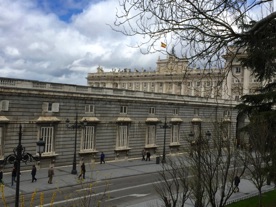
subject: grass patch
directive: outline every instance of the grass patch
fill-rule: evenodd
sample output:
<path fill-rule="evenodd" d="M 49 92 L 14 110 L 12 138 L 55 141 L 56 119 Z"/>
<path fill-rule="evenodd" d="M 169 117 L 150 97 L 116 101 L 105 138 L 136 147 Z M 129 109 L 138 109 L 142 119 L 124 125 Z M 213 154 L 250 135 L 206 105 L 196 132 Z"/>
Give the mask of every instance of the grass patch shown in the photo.
<path fill-rule="evenodd" d="M 254 196 L 256 197 L 249 198 L 238 202 L 233 203 L 229 205 L 226 206 L 228 207 L 258 207 L 258 201 L 259 203 L 258 196 Z M 263 193 L 262 200 L 263 207 L 276 207 L 276 191 L 274 190 L 271 191 L 266 193 Z"/>

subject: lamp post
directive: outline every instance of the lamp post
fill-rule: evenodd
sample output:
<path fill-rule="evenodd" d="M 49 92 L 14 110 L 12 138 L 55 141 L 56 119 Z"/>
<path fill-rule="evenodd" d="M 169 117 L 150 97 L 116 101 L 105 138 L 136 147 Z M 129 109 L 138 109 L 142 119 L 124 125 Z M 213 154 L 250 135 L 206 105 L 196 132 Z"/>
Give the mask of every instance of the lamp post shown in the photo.
<path fill-rule="evenodd" d="M 203 201 L 202 180 L 202 174 L 201 170 L 202 166 L 201 160 L 202 152 L 202 145 L 205 145 L 205 149 L 211 136 L 211 134 L 208 130 L 206 133 L 206 137 L 205 141 L 202 137 L 201 129 L 201 125 L 199 125 L 198 128 L 201 131 L 197 132 L 196 133 L 196 141 L 195 139 L 192 143 L 194 146 L 191 147 L 195 147 L 197 155 L 196 155 L 195 159 L 198 159 L 196 160 L 197 174 L 197 180 L 198 178 L 195 195 L 196 199 L 195 204 L 196 207 L 202 207 L 203 205 Z M 189 133 L 189 137 L 193 139 L 195 136 L 195 132 L 192 131 Z"/>
<path fill-rule="evenodd" d="M 164 138 L 163 142 L 164 140 L 163 146 L 163 150 L 162 163 L 165 163 L 166 161 L 166 157 L 165 159 L 166 153 L 165 149 L 166 145 L 165 146 L 166 142 L 166 130 L 167 128 L 171 128 L 171 126 L 167 124 L 167 117 L 165 117 L 165 120 L 164 125 L 161 125 L 160 128 L 164 129 Z"/>
<path fill-rule="evenodd" d="M 18 145 L 17 147 L 13 149 L 13 154 L 8 155 L 4 160 L 4 165 L 8 164 L 6 163 L 14 164 L 16 168 L 16 175 L 17 179 L 16 186 L 15 205 L 15 207 L 19 207 L 19 200 L 20 180 L 20 165 L 21 161 L 25 163 L 29 161 L 31 162 L 40 160 L 41 156 L 41 153 L 43 153 L 45 148 L 45 143 L 42 139 L 38 142 L 37 143 L 37 153 L 39 153 L 39 158 L 35 157 L 29 153 L 25 152 L 25 147 L 23 147 L 21 143 L 22 135 L 22 127 L 20 123 L 19 130 L 19 136 Z M 38 144 L 39 142 L 39 146 L 38 148 Z"/>
<path fill-rule="evenodd" d="M 79 128 L 83 128 L 87 125 L 87 121 L 85 120 L 82 122 L 78 122 L 78 113 L 76 113 L 75 122 L 74 124 L 70 125 L 70 122 L 68 118 L 66 121 L 66 127 L 69 128 L 74 129 L 75 131 L 74 149 L 74 151 L 73 164 L 71 174 L 77 174 L 76 163 L 76 153 L 77 137 L 77 131 Z"/>

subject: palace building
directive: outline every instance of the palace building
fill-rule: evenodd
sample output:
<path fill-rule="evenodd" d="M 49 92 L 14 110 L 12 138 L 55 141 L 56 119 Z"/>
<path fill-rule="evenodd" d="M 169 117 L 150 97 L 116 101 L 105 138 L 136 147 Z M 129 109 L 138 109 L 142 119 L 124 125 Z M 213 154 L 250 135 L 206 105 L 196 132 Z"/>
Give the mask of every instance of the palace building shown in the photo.
<path fill-rule="evenodd" d="M 258 81 L 248 68 L 242 67 L 239 58 L 245 54 L 241 51 L 234 60 L 231 59 L 231 55 L 227 54 L 224 56 L 225 62 L 225 68 L 220 68 L 202 69 L 189 67 L 187 58 L 179 59 L 169 54 L 166 59 L 157 59 L 157 66 L 155 71 L 141 71 L 128 69 L 118 70 L 114 70 L 110 72 L 105 72 L 103 68 L 99 66 L 96 73 L 88 73 L 87 80 L 88 85 L 95 87 L 112 88 L 159 93 L 173 94 L 180 95 L 233 100 L 239 101 L 240 97 L 245 94 L 254 93 L 257 88 L 265 84 Z"/>
<path fill-rule="evenodd" d="M 200 135 L 204 136 L 208 132 L 211 136 L 215 136 L 214 129 L 214 123 L 220 123 L 224 130 L 224 139 L 236 140 L 237 112 L 234 108 L 237 102 L 232 100 L 211 98 L 216 95 L 211 89 L 208 93 L 200 86 L 200 96 L 188 96 L 183 94 L 195 94 L 199 92 L 191 90 L 183 86 L 169 80 L 170 71 L 166 71 L 160 59 L 158 69 L 159 73 L 152 74 L 144 72 L 139 75 L 152 80 L 153 86 L 150 82 L 146 82 L 142 79 L 139 81 L 138 73 L 130 72 L 117 73 L 118 77 L 113 77 L 117 80 L 125 74 L 130 79 L 132 74 L 135 81 L 123 82 L 116 81 L 112 82 L 99 82 L 98 88 L 93 81 L 93 86 L 84 86 L 6 78 L 0 78 L 0 161 L 4 160 L 18 145 L 19 133 L 19 126 L 22 125 L 22 145 L 27 153 L 38 156 L 36 152 L 36 143 L 41 137 L 46 143 L 45 151 L 42 155 L 41 166 L 45 167 L 54 161 L 55 165 L 59 166 L 71 164 L 73 159 L 75 148 L 78 161 L 83 159 L 87 162 L 98 162 L 101 151 L 105 153 L 107 160 L 140 158 L 142 149 L 150 151 L 153 156 L 160 156 L 165 148 L 166 154 L 174 154 L 185 151 L 191 147 L 187 139 L 190 133 L 194 132 L 195 138 Z M 73 124 L 86 122 L 86 125 L 76 129 L 67 128 L 67 118 Z M 184 66 L 188 62 L 180 61 L 178 67 L 173 71 L 178 72 L 185 70 Z M 190 75 L 197 77 L 194 69 Z M 165 131 L 164 127 L 165 123 L 169 126 Z M 105 79 L 112 78 L 112 76 L 106 75 Z M 13 167 L 7 164 L 6 168 Z M 100 70 L 98 74 L 104 75 Z M 165 76 L 167 81 L 162 81 Z M 206 87 L 208 82 L 203 82 Z M 192 80 L 190 84 L 196 84 Z M 23 168 L 29 168 L 27 164 Z M 206 99 L 207 94 L 211 97 Z M 115 82 L 117 87 L 108 87 L 114 86 Z M 128 90 L 131 86 L 133 90 Z M 76 141 L 76 149 L 74 144 Z"/>

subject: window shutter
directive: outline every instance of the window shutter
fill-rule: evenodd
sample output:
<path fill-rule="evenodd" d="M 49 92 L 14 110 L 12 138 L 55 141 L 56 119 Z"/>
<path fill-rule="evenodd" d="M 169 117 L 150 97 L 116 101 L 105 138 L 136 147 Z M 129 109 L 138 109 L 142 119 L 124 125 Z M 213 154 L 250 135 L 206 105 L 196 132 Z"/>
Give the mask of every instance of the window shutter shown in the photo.
<path fill-rule="evenodd" d="M 85 113 L 89 113 L 89 105 L 85 105 Z"/>
<path fill-rule="evenodd" d="M 0 102 L 1 103 L 0 106 L 0 110 L 3 111 L 8 111 L 9 109 L 9 101 L 8 100 L 4 100 Z"/>
<path fill-rule="evenodd" d="M 59 112 L 59 103 L 53 103 L 52 106 L 52 112 Z"/>
<path fill-rule="evenodd" d="M 43 112 L 47 112 L 48 110 L 48 102 L 43 102 L 42 105 L 42 110 Z"/>

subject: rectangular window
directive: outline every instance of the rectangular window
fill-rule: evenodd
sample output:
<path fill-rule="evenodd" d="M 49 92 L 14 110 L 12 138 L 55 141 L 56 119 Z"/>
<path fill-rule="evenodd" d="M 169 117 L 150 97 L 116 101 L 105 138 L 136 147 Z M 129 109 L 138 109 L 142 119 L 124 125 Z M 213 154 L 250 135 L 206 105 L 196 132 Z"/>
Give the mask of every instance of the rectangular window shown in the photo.
<path fill-rule="evenodd" d="M 240 67 L 236 67 L 235 69 L 235 73 L 240 73 L 241 72 L 241 68 Z"/>
<path fill-rule="evenodd" d="M 2 158 L 4 154 L 3 151 L 3 138 L 4 140 L 3 135 L 3 127 L 0 127 L 0 158 Z"/>
<path fill-rule="evenodd" d="M 83 131 L 83 134 L 81 144 L 81 151 L 93 151 L 94 149 L 95 143 L 94 145 L 95 139 L 95 126 L 86 126 Z"/>
<path fill-rule="evenodd" d="M 147 88 L 147 83 L 143 83 L 143 87 L 146 88 Z"/>
<path fill-rule="evenodd" d="M 196 108 L 194 110 L 194 116 L 199 116 L 199 110 L 200 109 Z"/>
<path fill-rule="evenodd" d="M 120 113 L 123 114 L 127 114 L 127 106 L 121 106 L 120 109 Z"/>
<path fill-rule="evenodd" d="M 210 80 L 209 82 L 208 80 L 206 83 L 206 86 L 210 86 L 211 84 Z"/>
<path fill-rule="evenodd" d="M 54 152 L 54 127 L 52 126 L 44 126 L 40 128 L 40 137 L 38 138 L 42 138 L 45 142 L 45 153 L 43 154 L 53 154 Z"/>
<path fill-rule="evenodd" d="M 224 112 L 224 116 L 225 116 L 229 117 L 230 115 L 230 111 L 229 110 L 225 110 Z"/>
<path fill-rule="evenodd" d="M 190 87 L 192 85 L 191 82 L 187 82 L 187 86 Z"/>
<path fill-rule="evenodd" d="M 155 107 L 150 107 L 149 110 L 149 114 L 155 114 Z"/>
<path fill-rule="evenodd" d="M 197 80 L 196 84 L 198 87 L 202 84 L 198 81 Z"/>
<path fill-rule="evenodd" d="M 48 109 L 46 110 L 51 111 L 52 111 L 52 103 L 48 103 Z"/>
<path fill-rule="evenodd" d="M 148 125 L 147 130 L 146 145 L 153 145 L 151 146 L 155 145 L 156 135 L 156 125 Z"/>
<path fill-rule="evenodd" d="M 44 102 L 43 101 L 42 108 L 43 112 L 59 112 L 59 103 Z"/>
<path fill-rule="evenodd" d="M 1 101 L 0 102 L 0 111 L 8 111 L 9 109 L 9 101 L 7 100 L 3 100 Z"/>
<path fill-rule="evenodd" d="M 172 130 L 171 143 L 176 143 L 174 144 L 179 143 L 179 125 L 177 124 L 173 124 L 172 126 Z"/>
<path fill-rule="evenodd" d="M 179 114 L 179 110 L 177 109 L 173 109 L 173 115 L 178 115 Z"/>
<path fill-rule="evenodd" d="M 85 113 L 94 113 L 94 105 L 91 105 L 87 104 L 86 106 L 85 104 Z"/>
<path fill-rule="evenodd" d="M 117 148 L 123 148 L 123 149 L 128 147 L 128 126 L 126 125 L 119 125 L 118 128 L 118 133 L 117 144 Z"/>

